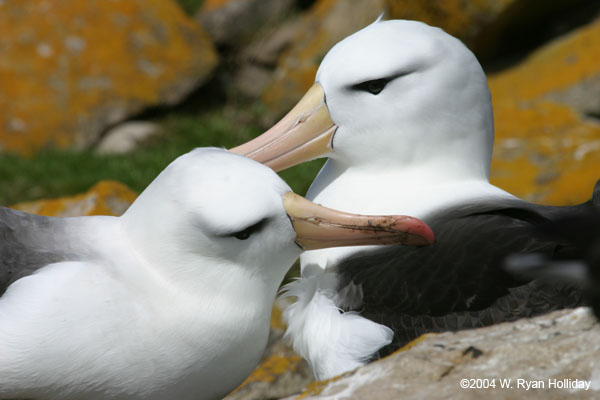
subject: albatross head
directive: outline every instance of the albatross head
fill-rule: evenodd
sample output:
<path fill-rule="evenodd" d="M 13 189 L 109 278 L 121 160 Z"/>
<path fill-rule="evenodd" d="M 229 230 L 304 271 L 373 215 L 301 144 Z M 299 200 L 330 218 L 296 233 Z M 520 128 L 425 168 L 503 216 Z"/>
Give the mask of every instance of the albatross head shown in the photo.
<path fill-rule="evenodd" d="M 425 244 L 433 242 L 433 235 L 427 225 L 415 218 L 395 216 L 373 217 L 342 213 L 320 206 L 292 193 L 288 185 L 270 169 L 249 159 L 220 149 L 202 147 L 182 156 L 165 169 L 146 189 L 123 216 L 128 236 L 140 254 L 146 255 L 148 264 L 186 285 L 203 280 L 217 286 L 220 282 L 231 283 L 239 278 L 264 282 L 273 295 L 288 269 L 303 250 L 342 246 L 370 244 Z"/>
<path fill-rule="evenodd" d="M 493 119 L 489 92 L 485 76 L 475 56 L 457 39 L 436 28 L 415 21 L 394 20 L 374 23 L 340 42 L 329 51 L 318 69 L 315 84 L 297 106 L 276 125 L 260 137 L 231 150 L 252 158 L 278 170 L 318 157 L 326 156 L 343 166 L 402 168 L 430 168 L 449 177 L 487 179 L 493 142 Z"/>

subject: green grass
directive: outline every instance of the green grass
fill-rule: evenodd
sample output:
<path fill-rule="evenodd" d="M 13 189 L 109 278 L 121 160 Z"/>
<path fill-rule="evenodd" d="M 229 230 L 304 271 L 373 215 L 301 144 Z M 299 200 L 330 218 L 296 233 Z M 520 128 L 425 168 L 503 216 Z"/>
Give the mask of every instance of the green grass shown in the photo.
<path fill-rule="evenodd" d="M 0 155 L 0 205 L 8 205 L 24 201 L 65 196 L 84 192 L 100 180 L 110 179 L 120 181 L 139 193 L 152 181 L 157 174 L 176 158 L 196 147 L 213 146 L 229 148 L 242 143 L 258 135 L 261 131 L 258 127 L 234 121 L 220 112 L 211 112 L 200 116 L 174 114 L 164 117 L 159 121 L 163 127 L 164 134 L 132 153 L 125 155 L 99 155 L 89 151 L 82 152 L 51 150 L 43 151 L 30 158 L 7 154 Z M 306 163 L 283 172 L 282 176 L 295 192 L 303 195 L 323 163 L 322 159 L 310 163 Z"/>
<path fill-rule="evenodd" d="M 177 0 L 180 5 L 183 9 L 188 15 L 192 15 L 197 11 L 204 1 L 205 0 Z"/>

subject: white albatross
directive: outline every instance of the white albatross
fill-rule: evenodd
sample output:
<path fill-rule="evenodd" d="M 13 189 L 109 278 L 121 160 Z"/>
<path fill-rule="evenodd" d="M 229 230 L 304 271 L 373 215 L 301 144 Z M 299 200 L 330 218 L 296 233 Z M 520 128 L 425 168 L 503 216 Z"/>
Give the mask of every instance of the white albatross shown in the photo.
<path fill-rule="evenodd" d="M 267 341 L 271 306 L 285 273 L 303 249 L 371 242 L 424 244 L 433 240 L 431 230 L 421 221 L 408 217 L 369 217 L 337 212 L 314 204 L 295 194 L 270 168 L 221 149 L 197 149 L 178 158 L 157 177 L 121 217 L 102 216 L 53 219 L 0 208 L 0 293 L 6 289 L 0 300 L 0 398 L 55 399 L 214 399 L 223 397 L 241 383 L 259 361 Z"/>
<path fill-rule="evenodd" d="M 553 207 L 530 204 L 488 183 L 494 135 L 492 108 L 486 78 L 475 56 L 458 40 L 439 29 L 414 21 L 393 20 L 374 23 L 335 45 L 322 61 L 313 87 L 281 121 L 258 138 L 231 150 L 279 170 L 316 157 L 329 158 L 308 191 L 307 198 L 324 205 L 349 212 L 376 214 L 407 214 L 425 220 L 436 234 L 436 244 L 421 248 L 335 248 L 306 252 L 301 256 L 302 278 L 288 286 L 288 294 L 298 298 L 286 311 L 287 333 L 297 351 L 307 359 L 317 379 L 331 378 L 393 351 L 423 333 L 484 326 L 578 304 L 581 293 L 573 288 L 513 277 L 503 269 L 503 261 L 508 254 L 534 252 L 558 257 L 563 249 L 558 241 L 532 234 L 535 224 L 570 214 L 577 214 L 594 207 L 593 201 L 574 207 Z"/>

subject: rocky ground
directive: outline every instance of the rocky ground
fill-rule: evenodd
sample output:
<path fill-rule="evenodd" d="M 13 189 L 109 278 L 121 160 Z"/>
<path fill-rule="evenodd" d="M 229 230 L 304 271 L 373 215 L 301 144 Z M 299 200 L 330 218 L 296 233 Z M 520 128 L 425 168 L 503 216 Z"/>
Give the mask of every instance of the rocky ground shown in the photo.
<path fill-rule="evenodd" d="M 385 18 L 410 18 L 437 25 L 463 40 L 481 60 L 488 75 L 496 120 L 496 141 L 491 173 L 493 183 L 527 200 L 551 204 L 571 204 L 587 200 L 600 171 L 600 3 L 593 0 L 559 0 L 551 2 L 531 2 L 524 0 L 479 1 L 339 0 L 205 0 L 192 15 L 186 15 L 174 0 L 113 2 L 39 1 L 0 2 L 0 26 L 4 27 L 0 40 L 0 152 L 15 152 L 35 159 L 37 153 L 53 148 L 96 151 L 106 154 L 132 152 L 149 137 L 170 135 L 154 114 L 183 107 L 202 114 L 206 104 L 226 111 L 236 121 L 266 127 L 288 110 L 312 83 L 320 60 L 336 42 L 368 24 L 385 11 Z M 329 382 L 307 385 L 313 380 L 305 363 L 280 341 L 284 328 L 280 319 L 282 303 L 274 306 L 271 343 L 260 366 L 229 399 L 298 398 L 472 398 L 483 395 L 490 398 L 599 398 L 600 383 L 596 363 L 600 344 L 597 326 L 585 310 L 568 311 L 483 329 L 427 336 L 408 349 Z M 121 183 L 102 181 L 83 194 L 56 199 L 21 202 L 13 207 L 29 212 L 59 216 L 102 214 L 120 215 L 137 195 Z M 592 381 L 590 390 L 516 387 L 519 378 L 529 383 L 551 379 Z M 474 386 L 495 378 L 496 388 L 460 388 L 462 378 L 473 379 Z M 512 379 L 512 389 L 500 387 L 499 379 Z"/>
<path fill-rule="evenodd" d="M 558 311 L 547 315 L 486 328 L 434 335 L 426 335 L 409 344 L 410 348 L 400 350 L 388 357 L 327 382 L 318 382 L 308 387 L 301 395 L 288 397 L 287 399 L 358 399 L 480 399 L 563 399 L 568 398 L 595 399 L 600 396 L 600 327 L 586 307 L 573 310 Z"/>

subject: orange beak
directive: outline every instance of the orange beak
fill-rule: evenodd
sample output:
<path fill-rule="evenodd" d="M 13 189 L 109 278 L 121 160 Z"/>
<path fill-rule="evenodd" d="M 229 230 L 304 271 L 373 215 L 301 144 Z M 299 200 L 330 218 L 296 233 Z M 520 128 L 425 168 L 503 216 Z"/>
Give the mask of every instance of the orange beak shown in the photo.
<path fill-rule="evenodd" d="M 331 247 L 370 245 L 425 245 L 434 243 L 434 234 L 427 224 L 416 218 L 405 216 L 379 216 L 359 215 L 337 211 L 314 203 L 300 196 L 288 191 L 283 197 L 284 206 L 296 233 L 296 241 L 303 250 L 312 250 Z"/>

